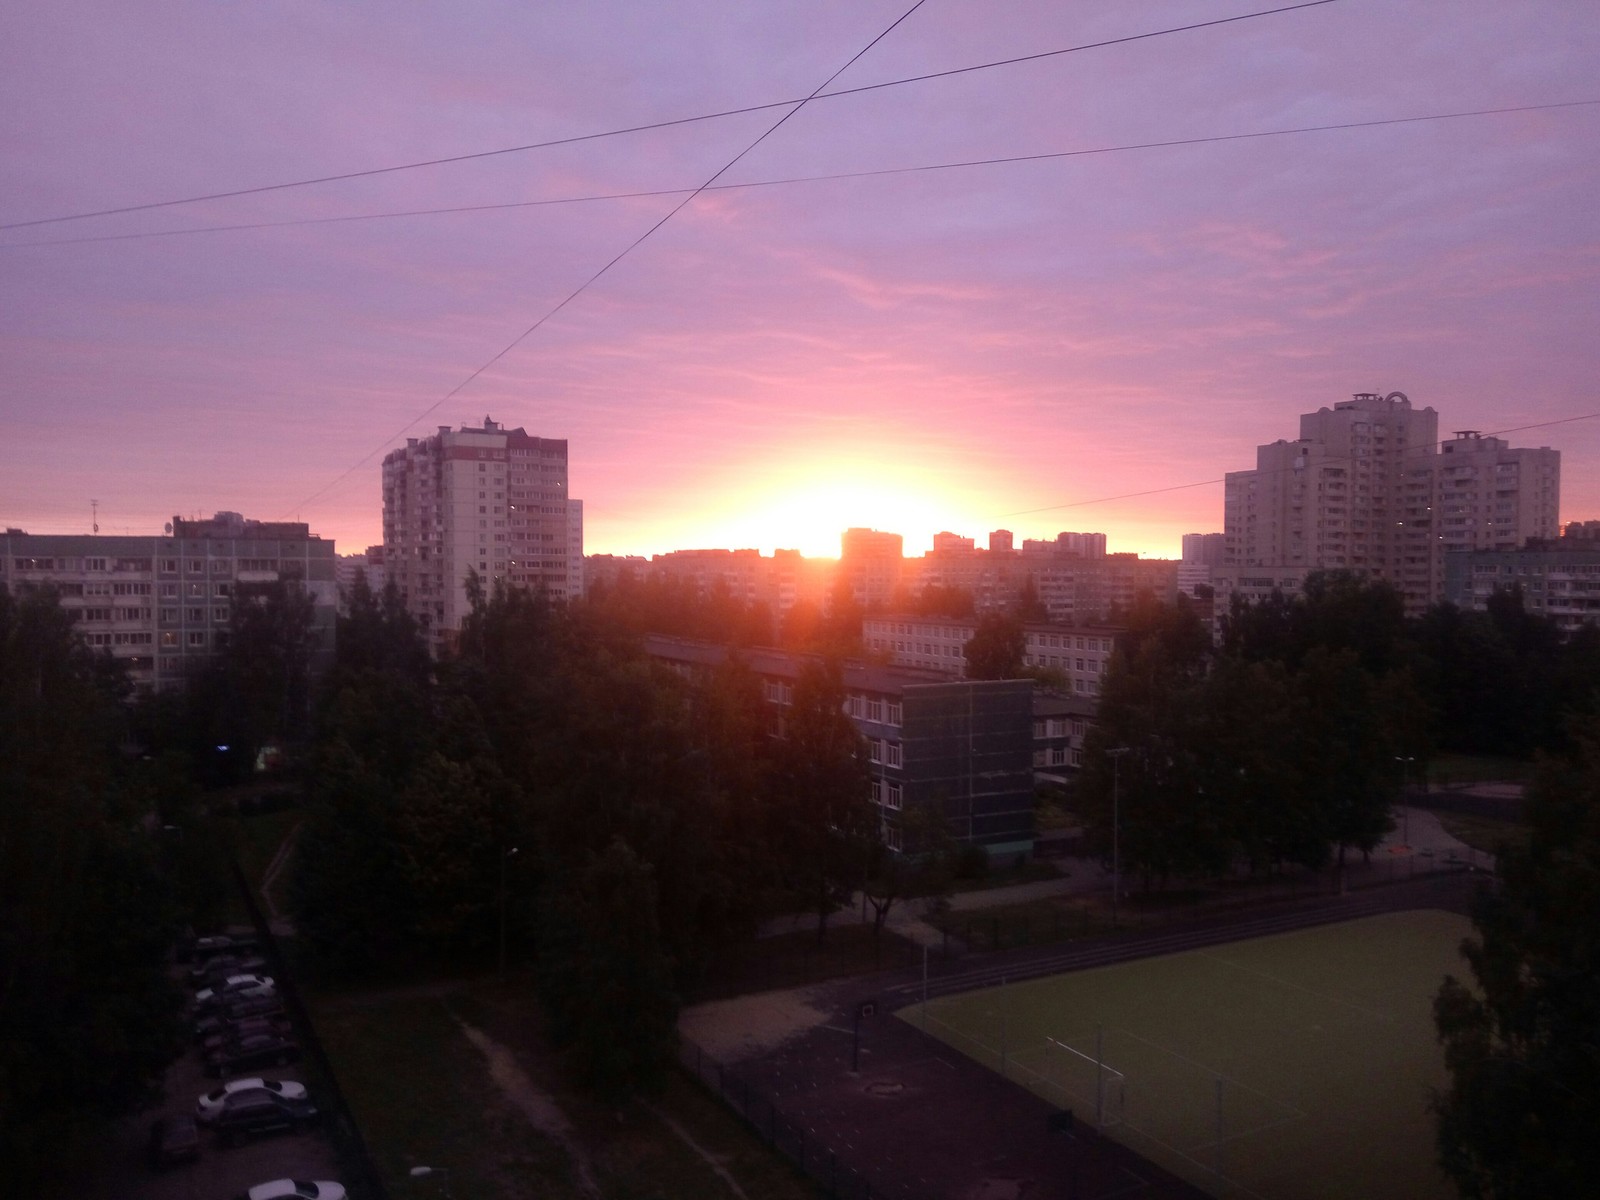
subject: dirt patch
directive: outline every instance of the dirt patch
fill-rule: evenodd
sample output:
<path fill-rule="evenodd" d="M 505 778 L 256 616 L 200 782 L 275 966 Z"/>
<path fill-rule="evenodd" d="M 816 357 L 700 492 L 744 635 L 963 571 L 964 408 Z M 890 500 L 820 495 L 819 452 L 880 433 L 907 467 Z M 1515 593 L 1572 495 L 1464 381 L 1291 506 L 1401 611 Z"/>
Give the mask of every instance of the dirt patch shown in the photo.
<path fill-rule="evenodd" d="M 783 1043 L 824 1023 L 830 1013 L 814 1003 L 814 988 L 772 992 L 703 1003 L 686 1009 L 680 1014 L 679 1028 L 683 1036 L 714 1058 L 728 1065 L 767 1053 Z"/>
<path fill-rule="evenodd" d="M 518 1064 L 510 1050 L 471 1025 L 457 1018 L 464 1035 L 485 1057 L 493 1081 L 524 1116 L 531 1126 L 563 1148 L 570 1157 L 577 1184 L 587 1194 L 599 1200 L 603 1194 L 595 1179 L 589 1158 L 576 1139 L 575 1131 L 561 1109 L 548 1094 L 540 1090 Z"/>

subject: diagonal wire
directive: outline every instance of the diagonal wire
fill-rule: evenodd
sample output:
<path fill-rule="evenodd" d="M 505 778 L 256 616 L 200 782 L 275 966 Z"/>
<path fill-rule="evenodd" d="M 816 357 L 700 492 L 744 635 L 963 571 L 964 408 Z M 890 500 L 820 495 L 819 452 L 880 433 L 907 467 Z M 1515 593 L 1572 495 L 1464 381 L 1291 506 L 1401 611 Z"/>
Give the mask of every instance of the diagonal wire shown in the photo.
<path fill-rule="evenodd" d="M 331 482 L 304 499 L 290 511 L 303 507 L 330 491 L 388 445 L 455 396 L 570 304 L 708 188 L 799 111 L 809 101 L 853 65 L 927 1 L 917 0 L 912 6 L 834 72 L 807 97 L 793 103 L 793 107 L 694 190 L 518 335 L 509 343 L 389 438 L 369 452 Z"/>
<path fill-rule="evenodd" d="M 1600 99 L 1586 99 L 1280 128 L 1019 155 L 718 184 L 699 190 L 716 192 L 789 186 L 800 184 L 1036 162 L 1146 150 L 1185 147 L 1313 133 L 1387 127 L 1444 120 L 1597 106 Z M 0 243 L 0 250 L 26 246 L 47 246 L 135 240 L 436 215 L 447 215 L 682 195 L 691 188 L 665 188 L 496 203 L 292 219 L 20 242 Z"/>
<path fill-rule="evenodd" d="M 1335 0 L 1305 0 L 1305 2 L 1047 51 L 870 84 L 828 93 L 817 91 L 806 97 L 767 102 L 687 117 L 635 125 L 605 131 L 400 164 L 179 198 L 0 224 L 3 230 L 66 222 L 239 197 L 426 168 L 579 143 L 633 133 L 652 131 L 733 116 L 804 104 L 814 99 L 831 99 L 1045 59 L 1071 53 L 1125 44 L 1171 34 L 1192 31 L 1339 2 Z"/>

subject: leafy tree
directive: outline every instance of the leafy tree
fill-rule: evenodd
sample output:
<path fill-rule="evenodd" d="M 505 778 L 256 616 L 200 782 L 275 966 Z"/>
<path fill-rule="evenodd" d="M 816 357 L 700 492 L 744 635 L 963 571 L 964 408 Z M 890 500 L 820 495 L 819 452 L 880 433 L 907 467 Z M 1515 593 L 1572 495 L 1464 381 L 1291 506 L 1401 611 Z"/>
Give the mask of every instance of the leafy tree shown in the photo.
<path fill-rule="evenodd" d="M 672 983 L 672 966 L 658 925 L 659 901 L 652 868 L 620 838 L 590 858 L 569 885 L 553 888 L 548 901 L 546 969 L 541 972 L 541 987 L 558 1041 L 570 1046 L 581 1078 L 605 1101 L 618 1105 L 638 1092 L 652 1092 L 659 1086 L 676 1043 L 677 1000 Z"/>
<path fill-rule="evenodd" d="M 1543 761 L 1525 800 L 1531 834 L 1525 847 L 1501 846 L 1498 858 L 1499 887 L 1480 889 L 1473 907 L 1474 934 L 1462 946 L 1477 988 L 1448 976 L 1435 999 L 1434 1016 L 1452 1082 L 1433 1097 L 1440 1164 L 1466 1197 L 1499 1200 L 1590 1195 L 1600 1170 L 1600 1039 L 1600 925 L 1594 918 L 1600 911 L 1600 723 L 1590 718 L 1580 730 L 1572 759 Z"/>
<path fill-rule="evenodd" d="M 180 1048 L 180 998 L 164 971 L 177 914 L 162 866 L 158 817 L 141 809 L 146 797 L 130 784 L 117 746 L 125 727 L 126 681 L 113 659 L 86 649 L 52 591 L 28 591 L 15 598 L 0 587 L 0 1114 L 0 1154 L 12 1189 L 30 1190 L 59 1161 L 69 1129 L 125 1113 L 145 1098 L 151 1083 Z"/>
<path fill-rule="evenodd" d="M 827 917 L 845 901 L 860 881 L 875 825 L 869 797 L 871 781 L 865 743 L 844 710 L 845 695 L 840 667 L 835 659 L 808 663 L 801 669 L 777 754 L 774 781 L 777 845 L 783 849 L 788 875 L 818 915 L 818 939 L 825 937 Z"/>
<path fill-rule="evenodd" d="M 310 708 L 310 668 L 315 636 L 312 597 L 297 580 L 278 580 L 268 583 L 236 585 L 224 654 L 201 688 L 224 718 L 225 744 L 234 747 L 240 761 L 252 763 L 259 749 L 274 740 L 297 742 L 307 737 Z"/>
<path fill-rule="evenodd" d="M 977 680 L 996 680 L 1021 678 L 1026 652 L 1026 639 L 1020 618 L 1007 614 L 989 614 L 980 619 L 974 635 L 963 648 L 967 678 Z"/>
<path fill-rule="evenodd" d="M 873 847 L 872 863 L 865 886 L 865 894 L 874 914 L 874 939 L 879 940 L 892 908 L 898 901 L 922 899 L 942 906 L 953 887 L 961 864 L 961 848 L 944 813 L 933 806 L 916 806 L 903 811 L 899 820 L 904 851 L 896 852 L 879 842 Z"/>

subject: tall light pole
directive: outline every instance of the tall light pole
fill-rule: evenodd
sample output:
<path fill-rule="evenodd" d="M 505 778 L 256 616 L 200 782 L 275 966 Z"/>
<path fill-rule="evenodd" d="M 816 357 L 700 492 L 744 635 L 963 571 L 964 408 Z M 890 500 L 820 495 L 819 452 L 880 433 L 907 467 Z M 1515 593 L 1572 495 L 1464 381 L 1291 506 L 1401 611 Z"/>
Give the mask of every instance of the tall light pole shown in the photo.
<path fill-rule="evenodd" d="M 1403 827 L 1403 840 L 1409 852 L 1410 847 L 1409 830 L 1409 800 L 1405 793 L 1405 784 L 1408 779 L 1410 766 L 1416 761 L 1413 756 L 1396 756 L 1396 761 L 1401 764 L 1402 774 L 1402 805 Z"/>
<path fill-rule="evenodd" d="M 506 971 L 507 864 L 509 859 L 518 853 L 518 847 L 512 847 L 502 853 L 500 857 L 499 886 L 499 906 L 498 969 L 499 975 L 503 977 Z"/>
<path fill-rule="evenodd" d="M 1120 883 L 1120 759 L 1129 752 L 1129 747 L 1124 746 L 1107 749 L 1105 753 L 1113 761 L 1113 869 L 1112 923 L 1115 927 L 1118 922 L 1118 910 Z"/>

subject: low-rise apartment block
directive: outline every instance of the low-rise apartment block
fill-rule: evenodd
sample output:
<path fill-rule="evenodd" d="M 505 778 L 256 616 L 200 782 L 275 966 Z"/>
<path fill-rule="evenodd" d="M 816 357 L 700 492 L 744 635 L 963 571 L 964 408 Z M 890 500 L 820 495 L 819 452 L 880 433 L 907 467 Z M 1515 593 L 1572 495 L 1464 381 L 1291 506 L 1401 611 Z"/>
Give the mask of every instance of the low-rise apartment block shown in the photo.
<path fill-rule="evenodd" d="M 1033 681 L 952 681 L 932 673 L 847 660 L 843 665 L 846 710 L 868 746 L 882 839 L 891 849 L 903 849 L 901 817 L 905 810 L 928 806 L 943 813 L 957 839 L 981 846 L 993 857 L 1031 853 L 1034 839 L 1033 762 Z M 780 732 L 806 657 L 777 650 L 751 649 L 736 652 L 761 679 L 775 732 Z M 719 644 L 650 636 L 645 643 L 648 653 L 691 679 L 702 677 L 734 652 Z"/>
<path fill-rule="evenodd" d="M 75 619 L 75 627 L 88 645 L 123 661 L 136 688 L 144 693 L 181 687 L 185 678 L 206 668 L 226 644 L 233 604 L 254 587 L 283 580 L 302 586 L 313 600 L 313 670 L 320 670 L 333 654 L 337 599 L 336 560 L 333 541 L 311 536 L 305 523 L 248 521 L 236 513 L 223 512 L 206 521 L 174 519 L 164 536 L 32 535 L 12 528 L 0 536 L 0 581 L 14 593 L 32 587 L 53 587 Z"/>

